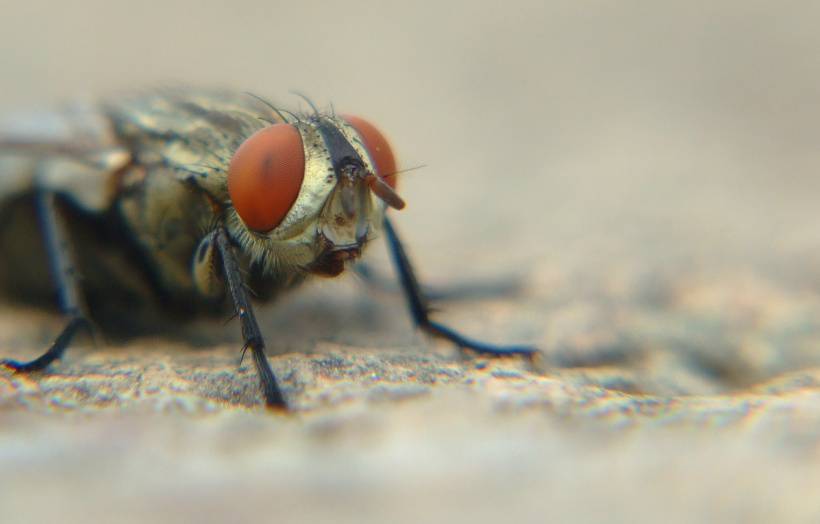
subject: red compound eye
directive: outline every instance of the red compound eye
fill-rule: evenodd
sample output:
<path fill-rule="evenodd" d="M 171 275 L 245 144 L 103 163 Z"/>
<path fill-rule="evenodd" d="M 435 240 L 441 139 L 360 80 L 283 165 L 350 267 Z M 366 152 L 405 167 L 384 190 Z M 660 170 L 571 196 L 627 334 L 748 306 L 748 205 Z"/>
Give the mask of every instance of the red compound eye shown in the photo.
<path fill-rule="evenodd" d="M 247 226 L 255 231 L 266 232 L 271 230 L 281 223 L 294 203 L 300 190 L 304 176 L 305 160 L 301 136 L 296 128 L 288 124 L 275 124 L 257 132 L 243 142 L 235 153 L 230 163 L 228 173 L 228 189 L 234 208 Z"/>
<path fill-rule="evenodd" d="M 358 133 L 362 139 L 372 161 L 375 165 L 378 176 L 382 177 L 389 186 L 394 189 L 396 188 L 396 164 L 394 156 L 388 142 L 379 130 L 369 122 L 359 117 L 348 115 L 342 115 L 342 118 L 350 124 Z"/>

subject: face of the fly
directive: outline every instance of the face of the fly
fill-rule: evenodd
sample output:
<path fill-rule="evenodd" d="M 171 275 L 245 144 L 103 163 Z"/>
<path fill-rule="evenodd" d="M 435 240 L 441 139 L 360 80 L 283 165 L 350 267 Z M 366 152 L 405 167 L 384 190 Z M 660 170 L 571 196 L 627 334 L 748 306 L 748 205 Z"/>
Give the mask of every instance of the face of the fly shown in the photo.
<path fill-rule="evenodd" d="M 258 131 L 244 141 L 234 153 L 227 174 L 228 191 L 231 201 L 225 217 L 228 232 L 252 262 L 270 272 L 297 270 L 325 276 L 335 276 L 342 272 L 346 262 L 358 258 L 368 241 L 380 226 L 388 206 L 400 208 L 404 205 L 394 192 L 395 161 L 386 141 L 376 128 L 358 117 L 315 114 L 310 117 L 272 125 Z"/>

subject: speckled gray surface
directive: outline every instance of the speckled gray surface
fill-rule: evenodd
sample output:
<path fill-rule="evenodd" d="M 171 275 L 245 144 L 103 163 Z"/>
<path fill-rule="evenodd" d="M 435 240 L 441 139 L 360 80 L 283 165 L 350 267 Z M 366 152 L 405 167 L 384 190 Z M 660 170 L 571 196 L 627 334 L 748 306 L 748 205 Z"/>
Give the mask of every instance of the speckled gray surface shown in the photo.
<path fill-rule="evenodd" d="M 258 312 L 274 366 L 295 412 L 287 416 L 262 410 L 250 362 L 240 367 L 238 326 L 202 320 L 169 335 L 116 343 L 82 341 L 46 374 L 20 378 L 0 370 L 0 522 L 103 522 L 267 520 L 305 522 L 665 521 L 816 522 L 820 517 L 816 496 L 820 481 L 820 232 L 816 226 L 820 77 L 816 7 L 741 2 L 666 5 L 516 2 L 478 8 L 473 4 L 376 6 L 245 3 L 239 8 L 169 2 L 161 11 L 149 5 L 124 8 L 88 0 L 42 10 L 34 4 L 2 6 L 0 61 L 6 78 L 0 109 L 6 114 L 76 96 L 162 83 L 220 84 L 260 92 L 282 102 L 293 87 L 379 123 L 391 136 L 403 166 L 427 165 L 402 179 L 400 191 L 410 206 L 395 217 L 426 282 L 443 286 L 510 276 L 523 284 L 519 294 L 440 304 L 439 318 L 479 338 L 537 344 L 544 354 L 537 364 L 460 356 L 454 349 L 413 332 L 399 295 L 371 291 L 354 277 L 319 281 Z M 60 328 L 60 320 L 46 313 L 7 305 L 0 306 L 0 356 L 34 357 Z M 383 247 L 373 247 L 373 267 L 390 272 Z"/>

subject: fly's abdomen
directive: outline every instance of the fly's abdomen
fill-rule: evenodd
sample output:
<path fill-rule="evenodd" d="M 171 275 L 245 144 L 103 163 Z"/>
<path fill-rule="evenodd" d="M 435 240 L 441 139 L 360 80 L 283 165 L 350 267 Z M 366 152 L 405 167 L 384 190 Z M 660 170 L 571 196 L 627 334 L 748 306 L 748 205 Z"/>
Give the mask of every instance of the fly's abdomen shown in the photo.
<path fill-rule="evenodd" d="M 7 195 L 0 203 L 0 292 L 5 297 L 36 304 L 56 304 L 54 287 L 49 275 L 48 258 L 39 229 L 34 194 L 29 192 Z"/>
<path fill-rule="evenodd" d="M 68 248 L 75 259 L 84 298 L 94 319 L 102 328 L 113 327 L 117 330 L 151 316 L 157 307 L 159 296 L 150 274 L 146 272 L 138 254 L 120 235 L 121 228 L 116 217 L 111 213 L 92 214 L 80 208 L 64 195 L 58 195 L 56 204 L 65 221 L 71 241 Z M 46 248 L 39 214 L 38 201 L 34 192 L 25 192 L 4 200 L 0 206 L 0 293 L 4 299 L 55 309 L 59 303 L 54 277 Z"/>

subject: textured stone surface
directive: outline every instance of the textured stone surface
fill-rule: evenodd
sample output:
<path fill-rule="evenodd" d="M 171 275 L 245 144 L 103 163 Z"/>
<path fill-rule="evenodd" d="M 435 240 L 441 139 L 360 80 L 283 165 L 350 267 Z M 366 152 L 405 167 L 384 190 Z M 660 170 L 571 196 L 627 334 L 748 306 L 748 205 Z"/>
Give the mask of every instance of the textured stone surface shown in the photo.
<path fill-rule="evenodd" d="M 588 306 L 550 324 L 567 329 L 561 343 L 547 343 L 541 368 L 513 359 L 459 358 L 448 346 L 429 345 L 410 334 L 408 325 L 395 329 L 400 348 L 366 345 L 372 336 L 365 321 L 346 332 L 349 343 L 291 341 L 297 349 L 271 359 L 296 412 L 291 415 L 270 414 L 261 409 L 255 374 L 249 363 L 237 368 L 237 341 L 204 348 L 165 339 L 139 340 L 116 347 L 78 348 L 46 375 L 22 377 L 0 371 L 0 483 L 4 513 L 24 522 L 45 518 L 140 521 L 150 518 L 222 520 L 277 514 L 288 520 L 350 522 L 395 520 L 409 522 L 433 516 L 444 520 L 489 522 L 512 516 L 523 519 L 642 520 L 742 519 L 751 521 L 812 520 L 818 517 L 812 493 L 820 480 L 817 440 L 820 436 L 820 368 L 813 367 L 814 355 L 778 358 L 764 342 L 789 327 L 791 321 L 770 312 L 771 298 L 765 294 L 748 306 L 754 313 L 733 327 L 695 330 L 695 340 L 680 333 L 693 317 L 715 318 L 707 300 L 685 308 L 646 312 L 625 300 L 619 307 L 632 312 L 627 320 L 580 329 L 573 324 L 598 324 Z M 5 309 L 2 333 L 18 333 L 3 343 L 21 356 L 34 355 L 44 336 L 38 328 L 56 329 L 59 322 L 41 314 Z M 812 347 L 816 329 L 808 320 L 777 347 Z M 326 290 L 307 290 L 300 299 L 286 304 L 283 313 L 318 308 Z M 276 332 L 284 321 L 265 313 L 266 333 Z M 384 300 L 391 315 L 403 312 L 398 297 Z M 769 315 L 782 319 L 763 329 L 758 318 Z M 211 328 L 225 338 L 233 338 L 232 326 Z M 449 305 L 477 312 L 490 304 Z M 510 301 L 494 301 L 500 313 L 516 305 Z M 744 345 L 732 343 L 741 334 Z"/>
<path fill-rule="evenodd" d="M 159 337 L 116 343 L 82 341 L 47 373 L 23 378 L 0 370 L 0 522 L 280 521 L 285 522 L 567 522 L 820 521 L 820 235 L 817 220 L 820 70 L 817 66 L 817 8 L 728 2 L 718 5 L 545 2 L 492 4 L 369 6 L 292 4 L 249 2 L 241 8 L 167 3 L 161 12 L 148 3 L 125 8 L 87 0 L 39 8 L 34 3 L 4 7 L 0 23 L 0 57 L 5 79 L 0 105 L 3 113 L 67 97 L 161 83 L 222 84 L 260 92 L 287 106 L 291 87 L 374 120 L 391 136 L 403 166 L 427 165 L 401 179 L 400 192 L 410 205 L 395 217 L 426 282 L 441 287 L 510 276 L 523 284 L 517 295 L 442 303 L 439 318 L 480 339 L 536 343 L 544 352 L 538 363 L 466 357 L 413 331 L 399 295 L 369 290 L 354 278 L 317 282 L 258 313 L 272 359 L 295 413 L 274 415 L 260 408 L 256 377 L 248 360 L 240 368 L 238 325 L 204 320 Z M 45 312 L 0 306 L 0 357 L 33 358 L 51 341 L 61 321 Z M 374 247 L 374 268 L 389 272 L 384 250 Z"/>

